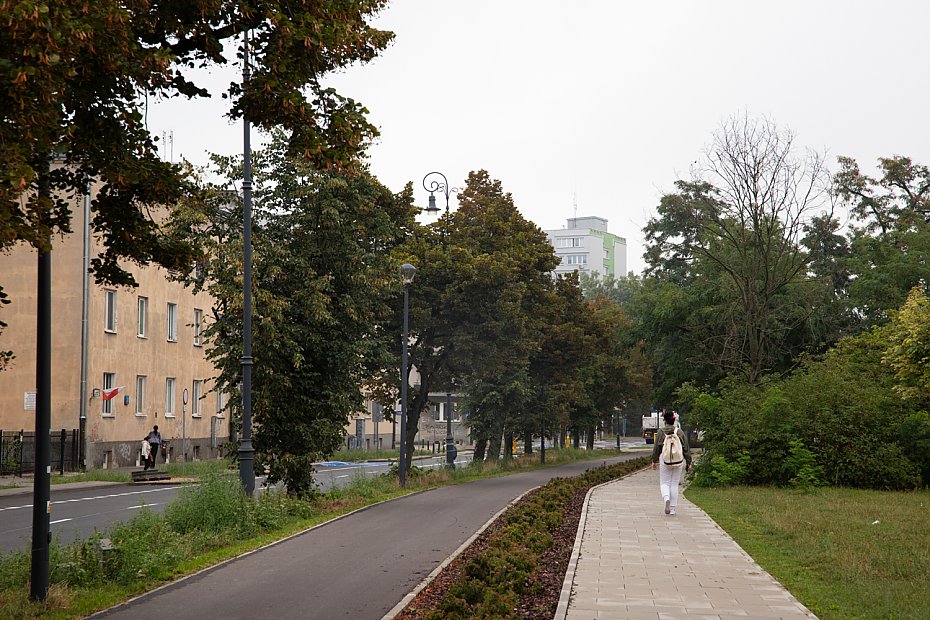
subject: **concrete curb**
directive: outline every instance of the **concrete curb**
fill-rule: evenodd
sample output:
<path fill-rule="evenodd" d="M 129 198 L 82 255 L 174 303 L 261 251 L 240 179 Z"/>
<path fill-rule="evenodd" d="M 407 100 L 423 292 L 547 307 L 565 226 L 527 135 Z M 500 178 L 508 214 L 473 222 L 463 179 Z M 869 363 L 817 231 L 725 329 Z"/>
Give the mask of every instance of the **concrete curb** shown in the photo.
<path fill-rule="evenodd" d="M 199 479 L 193 478 L 171 478 L 166 480 L 133 482 L 133 481 L 120 482 L 110 481 L 92 481 L 54 484 L 50 486 L 51 492 L 72 490 L 77 489 L 88 489 L 101 488 L 120 485 L 137 486 L 153 486 L 194 484 L 199 483 Z M 34 491 L 32 484 L 27 486 L 5 489 L 0 489 L 0 497 L 16 496 L 21 495 L 32 495 Z"/>
<path fill-rule="evenodd" d="M 558 605 L 553 620 L 564 620 L 567 616 L 570 599 L 581 548 L 590 497 L 595 490 L 607 485 L 620 481 L 626 477 L 644 471 L 650 467 L 628 473 L 621 477 L 594 486 L 589 489 L 584 500 L 572 552 L 563 582 Z"/>
<path fill-rule="evenodd" d="M 129 599 L 85 617 L 85 620 L 104 617 L 111 612 L 120 608 L 130 605 L 139 600 L 164 590 L 173 588 L 188 580 L 217 569 L 250 555 L 283 543 L 314 530 L 325 526 L 329 524 L 383 504 L 433 490 L 441 486 L 418 491 L 365 506 L 359 508 L 339 516 L 294 533 L 286 537 L 248 551 L 190 574 L 184 576 L 151 590 L 142 593 Z"/>
<path fill-rule="evenodd" d="M 120 485 L 128 485 L 132 483 L 128 482 L 98 481 L 88 481 L 86 482 L 64 483 L 51 485 L 51 492 L 78 489 L 89 489 Z M 32 495 L 34 491 L 32 483 L 28 485 L 20 487 L 5 489 L 0 489 L 0 497 L 4 497 L 22 495 Z"/>
<path fill-rule="evenodd" d="M 537 486 L 526 491 L 510 502 L 497 512 L 447 558 L 441 563 L 414 588 L 411 592 L 406 595 L 389 611 L 380 620 L 392 620 L 425 588 L 450 564 L 484 532 L 492 523 L 529 493 L 541 487 Z"/>

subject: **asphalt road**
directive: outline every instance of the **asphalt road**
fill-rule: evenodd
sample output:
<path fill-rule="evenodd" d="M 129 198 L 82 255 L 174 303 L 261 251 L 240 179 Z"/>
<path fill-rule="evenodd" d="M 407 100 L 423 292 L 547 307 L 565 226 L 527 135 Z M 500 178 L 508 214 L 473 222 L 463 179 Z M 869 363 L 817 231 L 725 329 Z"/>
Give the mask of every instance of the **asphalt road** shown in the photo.
<path fill-rule="evenodd" d="M 176 497 L 180 486 L 143 486 L 126 484 L 92 488 L 62 490 L 52 486 L 51 533 L 65 543 L 90 537 L 96 531 L 104 531 L 115 523 L 128 520 L 144 505 L 159 513 Z M 0 497 L 0 553 L 29 548 L 32 530 L 32 491 L 28 493 Z M 378 475 L 387 471 L 389 463 L 347 463 L 319 467 L 314 476 L 323 492 L 348 484 L 356 476 Z M 435 467 L 444 465 L 444 458 L 438 458 L 415 462 L 419 467 Z M 469 459 L 462 457 L 456 461 L 465 465 Z"/>
<path fill-rule="evenodd" d="M 291 618 L 336 619 L 379 619 L 493 515 L 518 495 L 555 477 L 575 475 L 603 463 L 636 458 L 640 454 L 629 454 L 609 459 L 577 463 L 435 489 L 371 507 L 278 544 L 237 559 L 151 593 L 115 609 L 95 616 L 130 620 L 158 617 L 178 619 L 228 618 L 271 619 Z"/>
<path fill-rule="evenodd" d="M 160 513 L 165 505 L 175 498 L 180 487 L 174 486 L 141 487 L 126 484 L 86 489 L 52 490 L 51 533 L 66 542 L 91 536 L 96 529 L 100 531 L 115 522 L 127 520 L 145 504 Z M 32 531 L 32 493 L 0 497 L 0 553 L 28 547 Z"/>

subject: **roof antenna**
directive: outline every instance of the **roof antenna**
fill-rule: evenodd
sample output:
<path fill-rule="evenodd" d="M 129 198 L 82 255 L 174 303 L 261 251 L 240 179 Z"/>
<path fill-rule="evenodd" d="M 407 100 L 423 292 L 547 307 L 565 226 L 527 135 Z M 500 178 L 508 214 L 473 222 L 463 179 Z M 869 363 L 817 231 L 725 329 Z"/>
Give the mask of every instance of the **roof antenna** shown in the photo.
<path fill-rule="evenodd" d="M 577 210 L 578 206 L 577 201 L 577 196 L 576 192 L 573 191 L 573 200 L 574 218 L 578 219 L 577 218 Z"/>

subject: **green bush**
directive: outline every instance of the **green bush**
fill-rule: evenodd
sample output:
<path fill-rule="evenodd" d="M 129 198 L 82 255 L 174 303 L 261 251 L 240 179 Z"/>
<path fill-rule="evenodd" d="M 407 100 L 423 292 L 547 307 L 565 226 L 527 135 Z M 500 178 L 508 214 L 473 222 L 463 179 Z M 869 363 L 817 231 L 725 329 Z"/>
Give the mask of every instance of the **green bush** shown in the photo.
<path fill-rule="evenodd" d="M 732 462 L 721 456 L 715 456 L 702 460 L 695 469 L 694 485 L 710 487 L 727 486 L 737 484 L 742 484 L 746 482 L 750 457 L 747 451 L 741 451 L 737 459 Z"/>
<path fill-rule="evenodd" d="M 789 456 L 786 462 L 786 467 L 790 476 L 789 481 L 792 486 L 803 489 L 808 489 L 822 485 L 823 467 L 817 465 L 814 453 L 804 447 L 803 440 L 795 439 L 790 442 Z"/>
<path fill-rule="evenodd" d="M 915 465 L 920 472 L 921 482 L 924 487 L 930 486 L 930 416 L 925 410 L 909 415 L 902 423 L 899 432 L 899 441 L 905 454 Z"/>
<path fill-rule="evenodd" d="M 870 332 L 844 340 L 819 359 L 806 360 L 797 371 L 786 377 L 772 377 L 756 386 L 734 377 L 722 381 L 713 395 L 687 385 L 679 391 L 680 401 L 689 408 L 689 422 L 704 431 L 705 454 L 695 473 L 695 483 L 711 486 L 734 483 L 809 486 L 824 484 L 880 489 L 910 489 L 920 485 L 930 459 L 930 421 L 925 428 L 910 403 L 904 401 L 894 389 L 895 381 L 892 372 L 881 363 L 885 345 L 880 334 Z M 739 467 L 743 453 L 750 456 L 743 469 Z M 914 419 L 910 426 L 902 421 Z"/>

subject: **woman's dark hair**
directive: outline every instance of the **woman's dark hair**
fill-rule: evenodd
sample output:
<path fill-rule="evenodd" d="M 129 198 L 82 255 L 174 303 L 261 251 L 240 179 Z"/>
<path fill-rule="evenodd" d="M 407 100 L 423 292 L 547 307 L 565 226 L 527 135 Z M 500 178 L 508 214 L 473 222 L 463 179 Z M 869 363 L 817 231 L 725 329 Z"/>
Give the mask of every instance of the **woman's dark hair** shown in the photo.
<path fill-rule="evenodd" d="M 673 411 L 668 410 L 663 413 L 663 418 L 666 424 L 673 425 L 676 417 Z"/>

